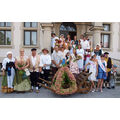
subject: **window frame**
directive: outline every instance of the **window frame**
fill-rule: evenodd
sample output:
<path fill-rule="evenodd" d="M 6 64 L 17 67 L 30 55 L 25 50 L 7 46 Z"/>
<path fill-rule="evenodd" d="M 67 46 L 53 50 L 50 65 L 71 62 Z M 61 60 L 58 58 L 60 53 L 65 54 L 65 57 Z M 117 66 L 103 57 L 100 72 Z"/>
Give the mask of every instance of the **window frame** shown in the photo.
<path fill-rule="evenodd" d="M 108 33 L 101 33 L 101 36 L 102 48 L 106 48 L 104 49 L 109 48 L 110 48 L 110 43 L 111 35 Z M 108 47 L 104 47 L 104 35 L 108 35 L 109 37 L 108 43 Z M 103 36 L 103 41 L 102 38 L 102 34 Z"/>
<path fill-rule="evenodd" d="M 109 46 L 110 47 L 103 47 L 102 45 L 102 49 L 105 50 L 111 51 L 112 49 L 112 23 L 107 22 L 105 23 L 102 24 L 104 25 L 109 25 L 110 30 L 109 28 L 110 31 L 105 31 L 104 28 L 101 32 L 101 41 L 103 45 L 104 43 L 102 41 L 102 35 L 104 34 L 105 35 L 109 35 L 109 44 L 108 42 Z M 104 27 L 105 26 L 103 26 L 103 27 Z"/>
<path fill-rule="evenodd" d="M 37 30 L 24 30 L 24 46 L 37 46 Z M 26 31 L 30 32 L 30 45 L 26 45 L 25 42 L 25 32 L 28 32 Z M 36 32 L 36 45 L 33 45 L 32 42 L 32 32 Z"/>
<path fill-rule="evenodd" d="M 11 26 L 10 27 L 6 26 L 7 27 L 0 26 L 0 31 L 11 31 L 11 44 L 9 45 L 7 45 L 3 44 L 5 45 L 0 45 L 1 48 L 12 48 L 13 46 L 13 28 L 14 30 L 13 26 L 13 22 L 11 22 Z M 5 21 L 4 24 L 6 23 Z"/>
<path fill-rule="evenodd" d="M 40 24 L 41 23 L 37 22 L 37 27 L 25 27 L 25 22 L 23 22 L 22 27 L 23 25 L 22 30 L 23 30 L 22 34 L 23 38 L 22 36 L 23 40 L 22 41 L 22 46 L 25 48 L 33 48 L 31 47 L 39 48 L 40 46 L 39 47 L 40 41 Z M 36 41 L 37 39 L 36 44 L 37 45 L 25 45 L 25 32 L 23 31 L 36 31 L 37 32 L 36 39 L 37 37 Z"/>

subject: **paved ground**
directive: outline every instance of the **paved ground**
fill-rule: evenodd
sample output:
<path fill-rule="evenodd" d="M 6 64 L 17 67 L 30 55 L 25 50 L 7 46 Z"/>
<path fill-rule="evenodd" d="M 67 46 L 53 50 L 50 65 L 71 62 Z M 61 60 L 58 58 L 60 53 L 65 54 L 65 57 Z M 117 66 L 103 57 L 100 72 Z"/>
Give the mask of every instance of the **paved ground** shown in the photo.
<path fill-rule="evenodd" d="M 60 96 L 55 94 L 49 90 L 45 89 L 46 88 L 41 88 L 40 91 L 40 93 L 34 93 L 36 92 L 30 93 L 19 93 L 5 94 L 0 92 L 0 98 L 120 98 L 120 86 L 116 86 L 116 88 L 114 89 L 109 89 L 111 90 L 107 89 L 103 89 L 103 93 L 98 92 L 85 94 L 81 94 L 77 93 L 73 95 L 65 96 Z M 1 87 L 1 82 L 2 78 L 0 76 L 0 89 Z"/>

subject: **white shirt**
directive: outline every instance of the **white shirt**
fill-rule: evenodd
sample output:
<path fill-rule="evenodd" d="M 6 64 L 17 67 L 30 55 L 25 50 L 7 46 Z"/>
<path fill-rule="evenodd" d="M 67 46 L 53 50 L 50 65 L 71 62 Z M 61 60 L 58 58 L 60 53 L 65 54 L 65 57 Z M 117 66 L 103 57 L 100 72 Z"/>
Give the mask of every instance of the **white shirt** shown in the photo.
<path fill-rule="evenodd" d="M 40 62 L 39 66 L 42 67 L 43 67 L 43 68 L 44 69 L 48 69 L 46 70 L 50 69 L 51 61 L 51 56 L 48 54 L 44 55 L 43 53 L 40 57 Z M 44 66 L 44 64 L 48 65 L 45 67 L 42 66 Z"/>
<path fill-rule="evenodd" d="M 32 57 L 34 56 L 31 56 L 32 64 L 34 67 L 36 63 L 36 56 Z"/>
<path fill-rule="evenodd" d="M 69 51 L 70 50 L 66 49 L 64 51 L 65 57 L 66 55 Z"/>
<path fill-rule="evenodd" d="M 60 61 L 63 60 L 63 56 L 62 56 L 60 51 L 56 52 L 55 50 L 52 54 L 52 60 L 53 60 L 57 63 L 55 64 L 59 64 Z M 57 67 L 53 64 L 52 66 L 55 67 Z M 62 65 L 61 63 L 60 66 Z"/>
<path fill-rule="evenodd" d="M 83 60 L 84 56 L 84 50 L 82 49 L 77 49 L 76 52 L 76 54 L 81 56 Z"/>
<path fill-rule="evenodd" d="M 89 41 L 85 40 L 86 41 L 82 40 L 81 39 L 81 44 L 83 49 L 85 50 L 86 49 L 90 49 L 90 46 Z"/>
<path fill-rule="evenodd" d="M 51 38 L 51 47 L 54 48 L 55 46 L 56 40 L 55 42 L 55 37 L 53 38 Z"/>

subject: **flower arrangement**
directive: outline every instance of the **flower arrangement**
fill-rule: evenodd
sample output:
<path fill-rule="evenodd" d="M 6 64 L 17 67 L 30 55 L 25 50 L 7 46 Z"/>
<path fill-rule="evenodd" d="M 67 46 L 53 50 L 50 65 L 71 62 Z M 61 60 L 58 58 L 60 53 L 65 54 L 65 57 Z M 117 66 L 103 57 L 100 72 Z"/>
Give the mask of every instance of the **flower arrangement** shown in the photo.
<path fill-rule="evenodd" d="M 51 87 L 54 91 L 56 94 L 65 95 L 72 94 L 76 92 L 77 91 L 77 87 L 76 80 L 74 76 L 70 71 L 68 67 L 61 67 L 56 73 L 54 76 L 52 82 L 53 80 L 53 83 Z"/>

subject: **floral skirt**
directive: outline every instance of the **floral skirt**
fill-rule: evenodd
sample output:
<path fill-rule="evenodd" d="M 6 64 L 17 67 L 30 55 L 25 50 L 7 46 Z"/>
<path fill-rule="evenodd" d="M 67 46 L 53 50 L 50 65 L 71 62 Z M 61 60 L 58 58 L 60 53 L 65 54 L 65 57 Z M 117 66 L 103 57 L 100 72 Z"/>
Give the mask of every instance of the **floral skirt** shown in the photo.
<path fill-rule="evenodd" d="M 16 72 L 16 76 L 14 82 L 14 90 L 20 92 L 30 91 L 31 87 L 31 83 L 29 77 L 25 75 L 27 74 L 23 71 L 17 70 Z"/>

